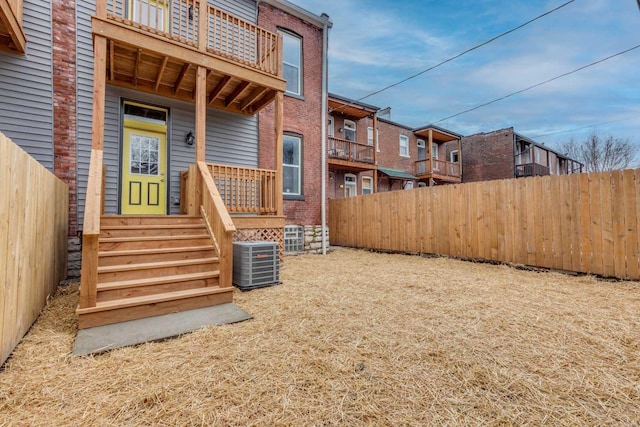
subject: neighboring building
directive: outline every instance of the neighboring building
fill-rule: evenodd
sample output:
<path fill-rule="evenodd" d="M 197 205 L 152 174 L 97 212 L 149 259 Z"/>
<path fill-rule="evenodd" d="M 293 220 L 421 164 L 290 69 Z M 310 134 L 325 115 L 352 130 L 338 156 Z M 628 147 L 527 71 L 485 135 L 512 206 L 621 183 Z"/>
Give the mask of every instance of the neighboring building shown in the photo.
<path fill-rule="evenodd" d="M 480 133 L 464 137 L 462 141 L 462 151 L 463 181 L 468 182 L 533 176 L 556 175 L 578 173 L 582 172 L 583 165 L 579 162 L 557 152 L 544 145 L 514 132 L 512 127 L 485 133 Z"/>
<path fill-rule="evenodd" d="M 0 52 L 0 129 L 64 181 L 70 187 L 70 237 L 83 236 L 83 262 L 80 317 L 83 325 L 170 310 L 178 299 L 190 307 L 228 299 L 231 276 L 228 237 L 235 228 L 235 240 L 276 240 L 283 250 L 284 223 L 315 227 L 320 224 L 320 196 L 314 187 L 320 185 L 322 116 L 325 111 L 321 71 L 326 52 L 326 35 L 331 24 L 327 16 L 316 16 L 285 0 L 246 0 L 149 2 L 138 0 L 58 0 L 54 2 L 27 0 L 0 0 L 0 48 L 8 53 Z M 137 289 L 134 293 L 152 292 L 149 300 L 131 311 L 116 298 L 123 291 L 104 293 L 105 280 L 130 282 L 138 279 L 138 269 L 145 278 L 185 285 L 157 286 L 153 292 Z M 109 251 L 127 252 L 127 278 L 120 274 L 119 258 Z M 180 213 L 203 219 L 196 224 L 183 224 Z M 191 276 L 219 270 L 219 279 Z M 212 239 L 191 235 L 204 226 Z M 172 250 L 179 239 L 192 246 Z M 105 315 L 104 300 L 117 311 Z M 203 258 L 188 260 L 187 252 Z M 209 184 L 215 182 L 219 195 Z"/>
<path fill-rule="evenodd" d="M 334 94 L 329 94 L 328 144 L 327 148 L 329 173 L 328 198 L 337 198 L 368 194 L 376 192 L 408 189 L 423 186 L 461 182 L 460 147 L 461 135 L 432 125 L 415 129 L 378 116 L 380 111 L 385 111 L 385 117 L 389 116 L 388 109 L 381 110 L 377 107 Z"/>

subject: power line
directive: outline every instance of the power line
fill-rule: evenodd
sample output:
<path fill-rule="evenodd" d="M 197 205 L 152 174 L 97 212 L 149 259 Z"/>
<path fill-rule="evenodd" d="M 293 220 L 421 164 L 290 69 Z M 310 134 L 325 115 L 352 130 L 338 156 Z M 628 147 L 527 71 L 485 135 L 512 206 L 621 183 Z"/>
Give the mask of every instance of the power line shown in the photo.
<path fill-rule="evenodd" d="M 461 115 L 478 109 L 513 96 L 554 81 L 582 70 L 606 61 L 634 50 L 640 48 L 640 44 L 633 47 L 599 60 L 573 70 L 554 77 L 544 81 L 501 97 L 474 107 L 433 122 L 431 124 L 435 124 Z"/>
<path fill-rule="evenodd" d="M 435 65 L 427 68 L 419 72 L 371 93 L 363 97 L 357 99 L 356 102 L 358 102 L 385 91 L 408 81 L 426 73 L 447 63 L 459 58 L 464 55 L 488 44 L 522 28 L 529 24 L 534 22 L 574 2 L 576 0 L 569 0 L 559 6 L 525 22 L 486 41 L 466 50 Z M 339 111 L 344 108 L 354 105 L 353 103 L 349 103 L 333 111 Z"/>
<path fill-rule="evenodd" d="M 573 132 L 586 129 L 592 128 L 609 124 L 627 121 L 636 119 L 640 116 L 635 116 L 628 118 L 605 122 L 582 127 L 553 132 L 549 133 L 531 136 L 531 138 L 537 138 L 555 135 L 564 133 Z"/>

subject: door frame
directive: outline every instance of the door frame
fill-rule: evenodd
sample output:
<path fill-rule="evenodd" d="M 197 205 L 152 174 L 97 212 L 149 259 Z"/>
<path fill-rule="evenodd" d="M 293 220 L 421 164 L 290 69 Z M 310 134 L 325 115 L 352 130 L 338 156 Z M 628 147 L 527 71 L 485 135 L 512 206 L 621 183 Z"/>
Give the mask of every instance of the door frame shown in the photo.
<path fill-rule="evenodd" d="M 118 163 L 117 190 L 117 213 L 122 215 L 123 167 L 123 157 L 124 135 L 125 111 L 124 107 L 126 103 L 138 105 L 155 109 L 166 110 L 167 115 L 166 138 L 166 184 L 165 188 L 166 194 L 165 215 L 169 215 L 171 211 L 170 191 L 172 174 L 171 165 L 171 134 L 172 130 L 171 121 L 171 111 L 170 107 L 153 103 L 130 98 L 120 97 L 119 108 L 119 120 L 118 124 L 119 128 Z"/>

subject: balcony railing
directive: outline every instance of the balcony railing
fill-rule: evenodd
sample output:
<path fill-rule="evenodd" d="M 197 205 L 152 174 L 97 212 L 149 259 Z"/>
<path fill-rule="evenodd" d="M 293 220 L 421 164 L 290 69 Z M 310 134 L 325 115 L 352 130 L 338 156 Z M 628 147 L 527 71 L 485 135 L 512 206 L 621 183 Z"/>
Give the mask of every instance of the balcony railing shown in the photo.
<path fill-rule="evenodd" d="M 461 168 L 459 162 L 451 162 L 433 158 L 433 171 L 431 168 L 431 161 L 428 159 L 416 161 L 415 168 L 416 166 L 416 175 L 420 177 L 426 175 L 440 175 L 446 177 L 457 178 L 461 178 Z"/>
<path fill-rule="evenodd" d="M 281 75 L 279 58 L 280 52 L 279 36 L 240 18 L 211 6 L 204 0 L 106 0 L 106 15 L 107 19 L 190 46 L 198 48 L 201 46 L 199 42 L 201 37 L 206 39 L 205 48 L 209 53 L 231 59 L 242 64 L 275 76 Z M 205 28 L 199 29 L 200 13 L 204 9 L 207 14 Z"/>
<path fill-rule="evenodd" d="M 345 140 L 333 137 L 328 137 L 328 152 L 329 158 L 363 163 L 374 164 L 374 147 L 370 145 L 358 143 L 357 142 Z"/>
<path fill-rule="evenodd" d="M 277 214 L 277 199 L 282 197 L 281 191 L 277 191 L 276 184 L 276 170 L 255 169 L 224 165 L 208 164 L 212 177 L 221 197 L 230 213 Z"/>
<path fill-rule="evenodd" d="M 540 164 L 534 163 L 530 163 L 526 164 L 516 165 L 515 172 L 516 177 L 542 176 L 550 175 L 550 171 L 549 167 Z"/>

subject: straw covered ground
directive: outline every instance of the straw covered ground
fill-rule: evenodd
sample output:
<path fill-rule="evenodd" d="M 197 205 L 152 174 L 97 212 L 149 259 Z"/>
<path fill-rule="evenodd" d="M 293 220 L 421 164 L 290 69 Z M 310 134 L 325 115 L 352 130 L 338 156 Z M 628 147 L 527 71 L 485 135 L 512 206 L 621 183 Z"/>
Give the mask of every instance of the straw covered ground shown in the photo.
<path fill-rule="evenodd" d="M 235 302 L 256 318 L 241 324 L 211 327 L 172 340 L 116 350 L 99 356 L 73 358 L 70 354 L 76 330 L 77 286 L 62 287 L 0 373 L 0 425 L 441 425 L 640 425 L 640 284 L 518 270 L 507 266 L 470 263 L 451 259 L 374 253 L 340 248 L 325 257 L 309 255 L 286 258 L 282 285 L 235 295 Z"/>

